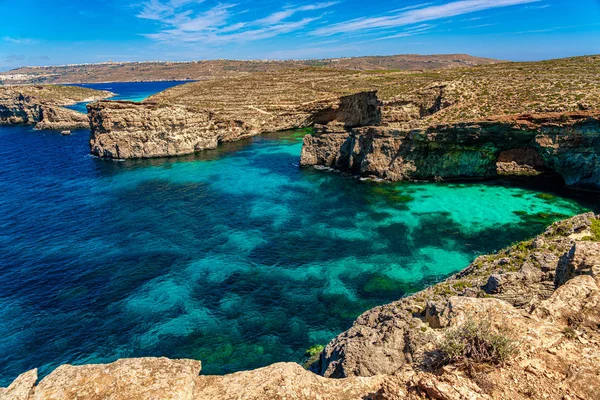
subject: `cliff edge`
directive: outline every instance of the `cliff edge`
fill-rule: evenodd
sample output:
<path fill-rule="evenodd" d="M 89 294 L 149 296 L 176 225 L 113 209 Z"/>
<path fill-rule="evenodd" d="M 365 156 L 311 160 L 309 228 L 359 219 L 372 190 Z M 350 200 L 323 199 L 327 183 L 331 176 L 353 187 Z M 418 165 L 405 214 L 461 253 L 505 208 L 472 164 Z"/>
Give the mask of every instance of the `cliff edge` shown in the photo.
<path fill-rule="evenodd" d="M 0 87 L 0 124 L 26 124 L 35 125 L 35 129 L 84 129 L 89 128 L 89 123 L 86 115 L 62 106 L 70 105 L 80 102 L 93 101 L 110 97 L 114 94 L 108 92 L 70 86 L 56 86 L 46 85 L 44 86 L 12 86 Z"/>
<path fill-rule="evenodd" d="M 472 178 L 488 178 L 500 175 L 533 175 L 547 171 L 551 171 L 561 176 L 567 185 L 600 190 L 600 111 L 582 111 L 566 113 L 524 114 L 489 118 L 484 120 L 434 126 L 412 130 L 387 127 L 376 127 L 358 128 L 347 131 L 329 131 L 327 127 L 321 127 L 317 134 L 305 136 L 301 156 L 301 166 L 319 165 L 363 176 L 395 181 L 414 180 L 446 180 Z"/>

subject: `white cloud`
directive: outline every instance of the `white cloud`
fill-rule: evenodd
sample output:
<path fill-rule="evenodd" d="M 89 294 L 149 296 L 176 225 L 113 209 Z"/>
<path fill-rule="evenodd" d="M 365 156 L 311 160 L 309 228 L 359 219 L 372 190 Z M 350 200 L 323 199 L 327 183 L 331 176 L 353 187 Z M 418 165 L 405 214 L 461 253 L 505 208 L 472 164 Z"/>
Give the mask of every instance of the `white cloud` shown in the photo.
<path fill-rule="evenodd" d="M 317 29 L 311 34 L 317 36 L 327 36 L 337 34 L 360 31 L 393 28 L 467 14 L 490 9 L 538 2 L 542 0 L 461 0 L 439 5 L 427 6 L 419 8 L 401 11 L 392 15 L 381 16 L 377 17 L 365 17 L 341 22 Z"/>
<path fill-rule="evenodd" d="M 291 20 L 294 15 L 324 9 L 337 4 L 337 2 L 323 2 L 299 6 L 290 6 L 274 12 L 264 17 L 252 20 L 242 21 L 232 21 L 233 17 L 247 13 L 247 11 L 240 11 L 236 12 L 238 4 L 221 4 L 199 11 L 196 6 L 204 1 L 178 0 L 148 0 L 142 4 L 142 9 L 137 16 L 140 18 L 158 21 L 163 24 L 163 29 L 156 33 L 144 34 L 148 38 L 162 42 L 181 42 L 185 43 L 198 42 L 210 44 L 219 44 L 231 42 L 244 42 L 264 39 L 291 32 L 304 28 L 312 22 L 318 20 L 321 16 Z"/>
<path fill-rule="evenodd" d="M 32 39 L 26 38 L 15 38 L 7 36 L 5 36 L 4 38 L 3 36 L 3 41 L 14 44 L 27 45 L 33 44 L 37 42 L 36 41 Z"/>
<path fill-rule="evenodd" d="M 410 29 L 408 29 L 400 33 L 388 36 L 385 36 L 375 39 L 376 41 L 407 37 L 418 35 L 430 30 L 436 26 L 428 24 L 423 24 Z"/>

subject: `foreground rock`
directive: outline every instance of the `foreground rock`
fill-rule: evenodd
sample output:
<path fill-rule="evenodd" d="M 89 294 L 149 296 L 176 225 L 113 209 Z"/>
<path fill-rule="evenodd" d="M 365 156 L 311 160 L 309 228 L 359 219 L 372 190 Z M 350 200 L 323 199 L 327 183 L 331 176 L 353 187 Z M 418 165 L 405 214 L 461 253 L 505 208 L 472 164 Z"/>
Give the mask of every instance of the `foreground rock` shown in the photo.
<path fill-rule="evenodd" d="M 13 87 L 0 87 L 0 124 L 26 124 L 35 125 L 35 129 L 45 129 L 64 130 L 89 128 L 89 123 L 86 115 L 63 107 L 64 106 L 86 101 L 92 101 L 112 96 L 112 93 L 76 87 L 58 86 L 15 86 Z"/>
<path fill-rule="evenodd" d="M 585 186 L 600 190 L 600 112 L 578 112 L 570 113 L 529 114 L 494 118 L 477 122 L 433 126 L 426 129 L 405 130 L 386 127 L 353 128 L 349 133 L 323 130 L 315 135 L 305 137 L 301 157 L 301 164 L 324 166 L 361 175 L 394 181 L 413 180 L 438 180 L 493 177 L 499 174 L 527 174 L 541 170 L 551 170 L 561 175 L 569 186 Z"/>
<path fill-rule="evenodd" d="M 306 103 L 288 102 L 283 105 L 277 103 L 283 100 L 275 97 L 270 99 L 268 104 L 260 103 L 260 108 L 252 105 L 242 106 L 234 112 L 185 105 L 160 103 L 147 101 L 143 103 L 103 101 L 87 105 L 91 128 L 90 148 L 92 154 L 102 157 L 122 159 L 174 156 L 189 154 L 203 150 L 216 148 L 219 143 L 238 140 L 263 133 L 279 131 L 310 126 L 316 123 L 336 123 L 348 128 L 376 124 L 380 122 L 381 118 L 377 96 L 374 92 L 364 92 L 340 97 L 326 96 L 319 101 Z"/>
<path fill-rule="evenodd" d="M 600 280 L 600 218 L 591 213 L 554 224 L 538 237 L 495 254 L 480 257 L 466 269 L 447 280 L 414 295 L 364 313 L 347 332 L 340 335 L 327 346 L 312 370 L 327 377 L 320 376 L 291 363 L 275 364 L 264 368 L 222 376 L 202 376 L 200 361 L 158 358 L 124 359 L 108 365 L 62 366 L 37 383 L 37 370 L 22 373 L 7 389 L 0 389 L 0 399 L 22 400 L 93 399 L 418 399 L 600 399 Z M 486 324 L 507 336 L 514 344 L 514 350 L 505 362 L 493 365 L 472 362 L 465 364 L 439 364 L 440 344 L 448 334 L 465 323 Z"/>

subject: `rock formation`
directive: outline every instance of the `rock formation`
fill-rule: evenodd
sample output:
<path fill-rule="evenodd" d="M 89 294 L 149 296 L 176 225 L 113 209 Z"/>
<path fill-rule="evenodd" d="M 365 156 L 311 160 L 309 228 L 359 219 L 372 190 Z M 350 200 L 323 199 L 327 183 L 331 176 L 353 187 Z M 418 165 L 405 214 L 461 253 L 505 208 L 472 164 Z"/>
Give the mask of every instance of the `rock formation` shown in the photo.
<path fill-rule="evenodd" d="M 61 366 L 38 383 L 36 369 L 22 374 L 8 388 L 0 389 L 0 399 L 22 400 L 181 399 L 431 399 L 453 400 L 553 398 L 562 399 L 600 399 L 600 278 L 600 218 L 590 213 L 556 223 L 536 238 L 491 255 L 479 257 L 466 269 L 445 281 L 397 302 L 369 310 L 359 317 L 352 327 L 331 342 L 311 369 L 325 377 L 314 374 L 293 363 L 282 363 L 255 370 L 220 376 L 200 376 L 201 365 L 199 361 L 158 358 L 126 359 L 107 365 Z M 440 344 L 449 333 L 467 323 L 485 324 L 505 334 L 515 345 L 508 361 L 498 364 L 438 364 Z"/>
<path fill-rule="evenodd" d="M 387 127 L 354 128 L 349 132 L 328 130 L 324 128 L 314 135 L 305 137 L 301 158 L 301 165 L 320 165 L 361 175 L 394 181 L 411 180 L 441 180 L 467 178 L 490 178 L 502 173 L 534 172 L 539 169 L 549 169 L 561 175 L 568 186 L 585 186 L 600 190 L 600 112 L 529 114 L 486 119 L 482 121 L 433 126 L 423 129 L 406 130 Z"/>
<path fill-rule="evenodd" d="M 92 154 L 102 157 L 123 159 L 174 156 L 188 154 L 207 149 L 215 149 L 220 142 L 228 142 L 264 133 L 311 126 L 316 123 L 329 123 L 333 121 L 348 128 L 376 124 L 380 122 L 381 117 L 375 92 L 364 92 L 346 96 L 335 97 L 328 96 L 322 100 L 311 103 L 294 103 L 281 106 L 270 104 L 261 104 L 261 108 L 253 106 L 242 106 L 234 112 L 176 104 L 168 104 L 149 101 L 143 103 L 103 101 L 87 105 L 91 128 L 90 148 Z"/>
<path fill-rule="evenodd" d="M 0 124 L 34 124 L 36 129 L 47 129 L 64 130 L 89 128 L 89 123 L 86 115 L 61 106 L 84 101 L 91 101 L 111 96 L 112 93 L 81 88 L 56 86 L 50 88 L 46 86 L 37 86 L 33 87 L 0 87 Z"/>

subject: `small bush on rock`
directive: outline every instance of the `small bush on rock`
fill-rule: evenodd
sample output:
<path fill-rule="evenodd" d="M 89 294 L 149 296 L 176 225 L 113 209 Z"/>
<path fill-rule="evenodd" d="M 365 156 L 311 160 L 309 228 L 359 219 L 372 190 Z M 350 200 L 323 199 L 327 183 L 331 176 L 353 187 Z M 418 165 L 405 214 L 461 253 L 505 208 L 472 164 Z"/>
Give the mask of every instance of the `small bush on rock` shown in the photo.
<path fill-rule="evenodd" d="M 590 229 L 591 231 L 591 236 L 588 236 L 584 238 L 584 240 L 593 241 L 600 241 L 600 220 L 596 219 L 593 219 L 592 222 Z"/>
<path fill-rule="evenodd" d="M 480 322 L 468 321 L 454 328 L 448 330 L 441 341 L 439 346 L 439 350 L 442 356 L 441 365 L 455 364 L 469 365 L 473 363 L 479 363 L 495 365 L 501 365 L 507 362 L 517 352 L 517 343 L 506 334 L 492 328 L 490 324 L 486 322 Z"/>

